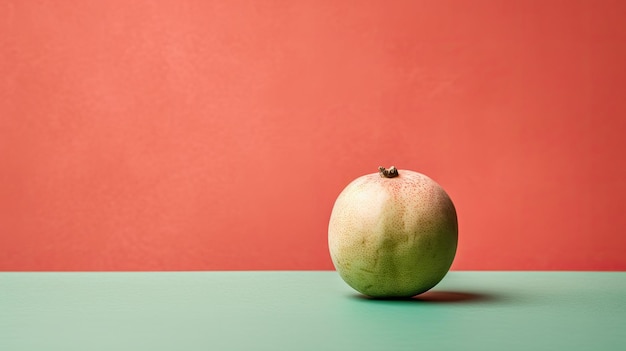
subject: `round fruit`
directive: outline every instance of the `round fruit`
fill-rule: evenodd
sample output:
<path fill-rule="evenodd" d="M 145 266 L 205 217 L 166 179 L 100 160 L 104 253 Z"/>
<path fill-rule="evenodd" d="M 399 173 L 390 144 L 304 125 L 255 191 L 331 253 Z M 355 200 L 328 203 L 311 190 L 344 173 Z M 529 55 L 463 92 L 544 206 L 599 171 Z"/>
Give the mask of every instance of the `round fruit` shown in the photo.
<path fill-rule="evenodd" d="M 330 217 L 328 239 L 330 254 L 335 268 L 346 283 L 362 294 L 379 298 L 415 296 L 430 289 L 440 282 L 449 270 L 456 252 L 458 236 L 457 212 L 450 198 L 440 185 L 425 175 L 409 170 L 398 170 L 394 167 L 387 169 L 380 167 L 379 172 L 362 176 L 351 182 L 340 194 L 335 203 Z"/>

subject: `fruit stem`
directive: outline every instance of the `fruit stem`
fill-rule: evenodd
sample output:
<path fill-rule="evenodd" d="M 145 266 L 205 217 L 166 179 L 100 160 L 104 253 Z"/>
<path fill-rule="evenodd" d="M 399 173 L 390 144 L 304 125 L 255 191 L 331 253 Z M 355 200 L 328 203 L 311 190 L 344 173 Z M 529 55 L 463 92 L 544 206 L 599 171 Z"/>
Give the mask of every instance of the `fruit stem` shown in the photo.
<path fill-rule="evenodd" d="M 389 178 L 393 178 L 398 176 L 399 175 L 398 171 L 395 166 L 392 166 L 388 169 L 385 168 L 381 166 L 379 168 L 378 166 L 379 173 L 381 177 Z"/>

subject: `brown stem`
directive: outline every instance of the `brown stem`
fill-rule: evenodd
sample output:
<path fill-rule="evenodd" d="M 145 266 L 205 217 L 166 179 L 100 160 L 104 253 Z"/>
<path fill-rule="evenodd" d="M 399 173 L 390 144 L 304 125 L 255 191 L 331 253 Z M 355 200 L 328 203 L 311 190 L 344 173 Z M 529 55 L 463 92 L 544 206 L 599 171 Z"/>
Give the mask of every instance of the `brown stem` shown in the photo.
<path fill-rule="evenodd" d="M 379 173 L 381 177 L 389 178 L 393 178 L 398 176 L 399 175 L 398 171 L 395 166 L 392 166 L 388 169 L 385 168 L 381 166 L 379 168 L 378 166 Z"/>

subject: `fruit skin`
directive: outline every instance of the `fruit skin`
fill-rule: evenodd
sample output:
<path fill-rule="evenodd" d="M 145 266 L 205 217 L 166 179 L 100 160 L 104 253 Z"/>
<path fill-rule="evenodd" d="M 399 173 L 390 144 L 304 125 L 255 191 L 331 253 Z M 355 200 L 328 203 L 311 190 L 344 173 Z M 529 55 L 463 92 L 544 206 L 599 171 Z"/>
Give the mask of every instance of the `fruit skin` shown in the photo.
<path fill-rule="evenodd" d="M 458 225 L 456 211 L 451 199 L 440 185 L 424 174 L 408 170 L 399 170 L 396 178 L 384 178 L 381 173 L 368 174 L 355 179 L 340 193 L 334 205 L 329 222 L 328 242 L 331 258 L 337 271 L 345 282 L 360 293 L 377 298 L 410 297 L 420 294 L 430 289 L 440 282 L 449 270 L 456 253 L 458 237 Z"/>

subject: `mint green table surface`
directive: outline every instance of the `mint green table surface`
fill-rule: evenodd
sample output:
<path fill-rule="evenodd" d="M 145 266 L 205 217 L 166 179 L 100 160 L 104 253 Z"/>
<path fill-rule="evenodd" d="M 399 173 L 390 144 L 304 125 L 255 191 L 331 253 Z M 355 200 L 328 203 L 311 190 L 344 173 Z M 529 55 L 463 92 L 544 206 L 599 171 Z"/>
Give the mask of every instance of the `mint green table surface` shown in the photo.
<path fill-rule="evenodd" d="M 402 300 L 373 300 L 362 297 L 346 285 L 335 272 L 199 272 L 137 273 L 0 273 L 0 350 L 364 350 L 626 350 L 626 272 L 450 272 L 437 287 L 417 298 Z"/>

